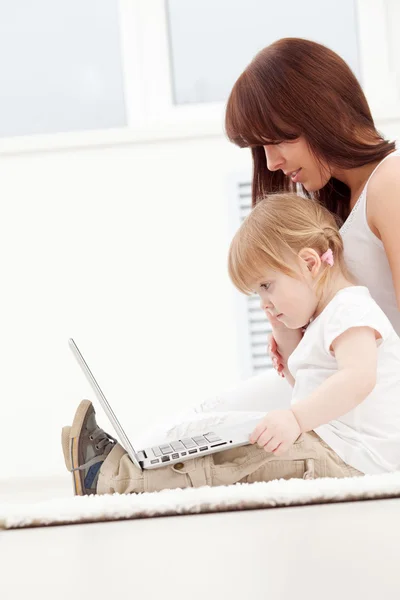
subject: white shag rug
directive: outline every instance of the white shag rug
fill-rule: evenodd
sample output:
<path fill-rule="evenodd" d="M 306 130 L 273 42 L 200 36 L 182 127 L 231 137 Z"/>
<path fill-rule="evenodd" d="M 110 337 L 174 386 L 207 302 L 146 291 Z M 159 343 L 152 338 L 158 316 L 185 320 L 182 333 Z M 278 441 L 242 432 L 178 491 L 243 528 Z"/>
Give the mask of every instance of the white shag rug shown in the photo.
<path fill-rule="evenodd" d="M 23 505 L 9 504 L 0 504 L 0 527 L 6 529 L 130 519 L 256 509 L 377 499 L 400 497 L 400 472 L 379 475 L 372 475 L 344 479 L 324 478 L 312 480 L 295 479 L 226 486 L 165 490 L 160 492 L 135 495 L 119 495 L 87 496 L 55 499 L 44 502 Z"/>

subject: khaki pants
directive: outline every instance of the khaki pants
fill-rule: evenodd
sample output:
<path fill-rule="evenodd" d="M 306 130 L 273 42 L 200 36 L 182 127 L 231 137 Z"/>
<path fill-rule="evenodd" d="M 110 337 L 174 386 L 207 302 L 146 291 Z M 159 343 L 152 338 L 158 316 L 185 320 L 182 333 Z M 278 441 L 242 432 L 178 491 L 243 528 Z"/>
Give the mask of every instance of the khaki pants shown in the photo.
<path fill-rule="evenodd" d="M 207 486 L 214 486 L 267 481 L 277 479 L 329 477 L 339 478 L 364 475 L 361 472 L 343 462 L 337 455 L 315 432 L 311 431 L 300 436 L 285 455 L 278 458 L 255 445 L 248 445 L 193 459 L 162 468 L 141 471 L 133 464 L 125 450 L 118 444 L 111 452 L 101 467 L 97 487 L 97 494 L 119 493 L 123 494 L 159 491 L 165 489 Z"/>

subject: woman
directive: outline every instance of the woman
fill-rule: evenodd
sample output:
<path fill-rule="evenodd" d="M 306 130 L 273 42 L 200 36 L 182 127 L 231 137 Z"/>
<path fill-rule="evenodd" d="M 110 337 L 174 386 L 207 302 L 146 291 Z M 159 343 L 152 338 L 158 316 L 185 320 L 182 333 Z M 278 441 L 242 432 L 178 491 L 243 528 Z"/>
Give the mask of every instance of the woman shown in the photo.
<path fill-rule="evenodd" d="M 265 194 L 273 192 L 297 191 L 318 200 L 337 216 L 344 242 L 345 260 L 358 283 L 368 287 L 372 296 L 389 318 L 396 332 L 400 333 L 400 152 L 376 130 L 366 99 L 356 78 L 346 63 L 335 53 L 322 45 L 304 39 L 288 38 L 277 41 L 260 52 L 237 80 L 229 97 L 226 113 L 226 129 L 229 139 L 241 147 L 250 147 L 253 158 L 253 205 Z M 272 370 L 242 382 L 234 388 L 196 407 L 195 413 L 238 410 L 263 411 L 289 406 L 291 397 L 291 386 Z M 273 327 L 274 336 L 269 345 L 279 374 L 286 369 L 287 359 L 301 338 L 300 332 L 291 330 L 283 331 L 282 325 L 268 313 L 268 306 L 262 305 Z M 193 417 L 193 410 L 185 415 L 188 421 Z M 172 436 L 179 430 L 172 428 L 168 433 Z M 163 427 L 158 434 L 161 439 L 164 433 Z"/>
<path fill-rule="evenodd" d="M 400 161 L 400 152 L 376 130 L 368 104 L 359 83 L 346 63 L 335 53 L 322 45 L 305 39 L 288 38 L 277 41 L 260 52 L 237 80 L 229 97 L 226 113 L 226 129 L 229 139 L 240 146 L 251 148 L 253 160 L 253 207 L 264 194 L 273 192 L 296 191 L 316 199 L 337 216 L 344 242 L 346 262 L 359 284 L 367 286 L 371 294 L 389 318 L 396 332 L 400 334 Z M 257 409 L 267 410 L 290 403 L 291 388 L 272 371 L 250 379 L 210 404 L 206 403 L 197 410 Z M 276 369 L 281 373 L 293 348 L 293 332 L 275 334 L 280 340 L 270 340 Z M 262 305 L 274 329 L 277 322 L 268 312 L 268 307 Z"/>

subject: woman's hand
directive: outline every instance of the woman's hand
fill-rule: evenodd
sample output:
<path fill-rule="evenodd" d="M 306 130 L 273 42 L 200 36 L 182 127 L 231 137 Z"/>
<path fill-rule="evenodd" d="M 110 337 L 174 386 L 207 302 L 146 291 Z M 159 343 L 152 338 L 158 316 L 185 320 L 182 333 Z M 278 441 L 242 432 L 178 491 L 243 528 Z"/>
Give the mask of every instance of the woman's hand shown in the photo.
<path fill-rule="evenodd" d="M 250 437 L 250 443 L 256 443 L 267 452 L 271 452 L 276 456 L 280 456 L 285 453 L 301 434 L 301 430 L 294 414 L 291 410 L 272 410 L 264 418 L 256 427 Z"/>

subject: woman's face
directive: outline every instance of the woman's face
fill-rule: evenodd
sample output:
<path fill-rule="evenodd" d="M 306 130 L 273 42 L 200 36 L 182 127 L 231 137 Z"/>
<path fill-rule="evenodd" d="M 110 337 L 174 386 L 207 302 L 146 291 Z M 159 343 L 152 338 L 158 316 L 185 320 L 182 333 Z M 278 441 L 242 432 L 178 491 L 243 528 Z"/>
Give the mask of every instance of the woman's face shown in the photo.
<path fill-rule="evenodd" d="M 311 152 L 309 147 L 304 137 L 300 136 L 299 138 L 289 141 L 275 142 L 265 145 L 264 148 L 268 170 L 273 171 L 282 170 L 285 175 L 295 183 L 301 183 L 307 191 L 311 192 L 319 190 L 328 182 L 332 175 L 329 170 L 328 165 L 323 161 L 319 162 Z"/>

